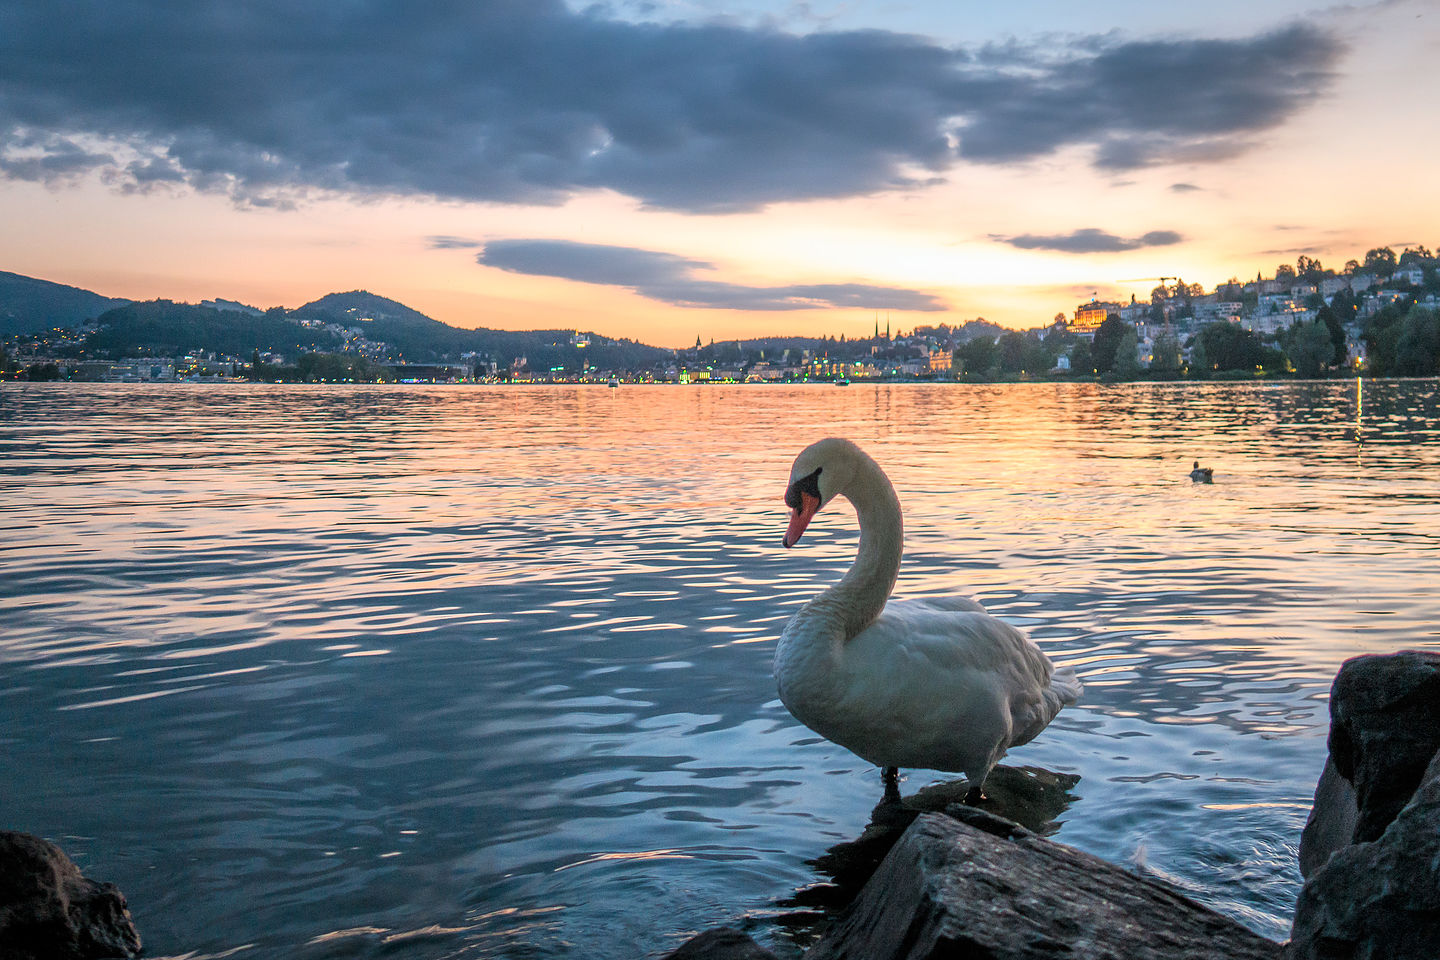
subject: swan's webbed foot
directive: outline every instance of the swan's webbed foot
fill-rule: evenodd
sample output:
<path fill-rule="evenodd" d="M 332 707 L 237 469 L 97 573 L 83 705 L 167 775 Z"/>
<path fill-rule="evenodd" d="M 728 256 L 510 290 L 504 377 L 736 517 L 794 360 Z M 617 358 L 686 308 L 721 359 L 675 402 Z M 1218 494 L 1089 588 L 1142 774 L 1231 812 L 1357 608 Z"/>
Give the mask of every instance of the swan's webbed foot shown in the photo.
<path fill-rule="evenodd" d="M 963 803 L 973 806 L 978 806 L 982 800 L 986 799 L 980 786 L 977 785 L 970 788 L 965 797 Z"/>
<path fill-rule="evenodd" d="M 901 798 L 898 785 L 899 780 L 898 767 L 885 767 L 882 771 L 882 782 L 884 786 L 884 802 L 899 802 Z"/>

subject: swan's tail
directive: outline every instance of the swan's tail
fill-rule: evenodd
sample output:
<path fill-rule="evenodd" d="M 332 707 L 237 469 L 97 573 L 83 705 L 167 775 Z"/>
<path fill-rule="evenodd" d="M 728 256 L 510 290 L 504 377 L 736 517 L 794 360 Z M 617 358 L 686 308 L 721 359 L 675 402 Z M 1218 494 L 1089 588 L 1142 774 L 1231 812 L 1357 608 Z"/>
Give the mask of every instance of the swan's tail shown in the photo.
<path fill-rule="evenodd" d="M 1083 691 L 1083 687 L 1073 667 L 1066 666 L 1055 669 L 1052 674 L 1049 690 L 1059 701 L 1056 711 L 1061 707 L 1075 703 Z"/>
<path fill-rule="evenodd" d="M 1048 686 L 1041 691 L 1040 701 L 1022 720 L 1009 746 L 1022 745 L 1032 740 L 1051 722 L 1061 709 L 1077 701 L 1082 691 L 1082 685 L 1073 668 L 1068 666 L 1054 669 Z"/>

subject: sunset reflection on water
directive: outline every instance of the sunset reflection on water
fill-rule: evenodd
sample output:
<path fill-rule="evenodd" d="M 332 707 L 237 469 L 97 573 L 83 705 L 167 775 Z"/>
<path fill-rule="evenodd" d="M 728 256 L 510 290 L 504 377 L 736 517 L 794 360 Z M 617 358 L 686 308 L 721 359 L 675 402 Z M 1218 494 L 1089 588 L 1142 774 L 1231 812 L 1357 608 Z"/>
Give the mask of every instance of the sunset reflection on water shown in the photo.
<path fill-rule="evenodd" d="M 793 609 L 842 573 L 856 549 L 855 516 L 840 503 L 821 514 L 796 550 L 783 551 L 783 489 L 793 455 L 821 435 L 852 437 L 887 469 L 904 503 L 907 547 L 897 595 L 971 594 L 1083 675 L 1086 697 L 1010 760 L 1080 777 L 1056 839 L 1151 871 L 1270 936 L 1283 937 L 1298 882 L 1293 853 L 1323 756 L 1328 683 L 1345 657 L 1436 644 L 1440 392 L 1434 381 L 1292 384 L 526 388 L 3 385 L 0 393 L 0 521 L 5 527 L 0 692 L 7 827 L 45 834 L 127 893 L 149 951 L 326 957 L 338 938 L 359 956 L 631 956 L 660 953 L 685 932 L 736 921 L 785 952 L 787 897 L 818 879 L 812 860 L 861 831 L 880 792 L 875 770 L 795 724 L 777 700 L 769 667 L 775 639 Z M 1188 481 L 1193 460 L 1215 469 L 1213 486 Z M 941 777 L 910 770 L 906 793 Z"/>

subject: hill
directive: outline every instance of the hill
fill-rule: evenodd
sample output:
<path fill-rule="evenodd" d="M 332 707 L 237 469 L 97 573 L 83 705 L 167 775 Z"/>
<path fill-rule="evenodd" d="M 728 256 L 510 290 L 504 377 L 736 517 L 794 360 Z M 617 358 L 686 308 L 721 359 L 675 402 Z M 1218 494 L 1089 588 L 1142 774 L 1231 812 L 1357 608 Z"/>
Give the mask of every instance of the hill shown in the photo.
<path fill-rule="evenodd" d="M 113 359 L 136 355 L 175 356 L 198 352 L 214 352 L 248 359 L 255 350 L 294 357 L 303 352 L 328 352 L 343 349 L 344 339 L 323 329 L 306 329 L 278 312 L 255 315 L 158 300 L 125 305 L 101 314 L 96 320 L 96 329 L 86 337 L 86 349 L 93 357 Z"/>
<path fill-rule="evenodd" d="M 364 291 L 332 293 L 290 311 L 275 307 L 263 312 L 239 302 L 216 299 L 196 305 L 160 300 L 135 303 L 104 297 L 88 291 L 0 271 L 0 335 L 41 332 L 55 326 L 86 329 L 85 355 L 113 358 L 138 355 L 168 356 L 207 351 L 248 358 L 253 351 L 272 352 L 292 359 L 304 352 L 330 352 L 344 350 L 346 336 L 320 326 L 303 326 L 300 321 L 318 321 L 361 331 L 365 339 L 386 344 L 390 360 L 417 363 L 454 362 L 469 353 L 505 366 L 523 356 L 533 371 L 563 366 L 573 370 L 584 364 L 600 370 L 645 368 L 664 363 L 674 355 L 672 351 L 590 333 L 578 336 L 570 329 L 514 332 L 490 329 L 465 329 L 449 326 L 399 302 Z"/>
<path fill-rule="evenodd" d="M 75 327 L 129 301 L 107 297 L 79 288 L 7 272 L 0 270 L 0 336 L 36 333 L 56 327 Z"/>
<path fill-rule="evenodd" d="M 582 361 L 599 369 L 646 367 L 666 361 L 673 353 L 630 340 L 618 340 L 590 333 L 579 339 L 589 340 L 584 348 L 572 342 L 573 330 L 506 331 L 483 328 L 470 330 L 449 326 L 396 301 L 364 291 L 333 293 L 289 312 L 296 319 L 322 320 L 360 329 L 368 340 L 386 342 L 397 359 L 421 363 L 459 360 L 462 354 L 473 353 L 505 364 L 524 356 L 533 370 L 561 366 L 575 368 Z"/>

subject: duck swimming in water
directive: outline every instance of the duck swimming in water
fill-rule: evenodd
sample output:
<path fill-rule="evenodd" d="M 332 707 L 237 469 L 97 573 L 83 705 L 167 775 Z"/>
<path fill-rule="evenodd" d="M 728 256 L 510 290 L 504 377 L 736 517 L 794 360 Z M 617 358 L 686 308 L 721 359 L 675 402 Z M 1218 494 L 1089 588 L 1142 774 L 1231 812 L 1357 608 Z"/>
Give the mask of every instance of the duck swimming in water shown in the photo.
<path fill-rule="evenodd" d="M 1196 460 L 1189 475 L 1192 482 L 1203 483 L 1213 483 L 1213 468 L 1201 468 Z"/>

